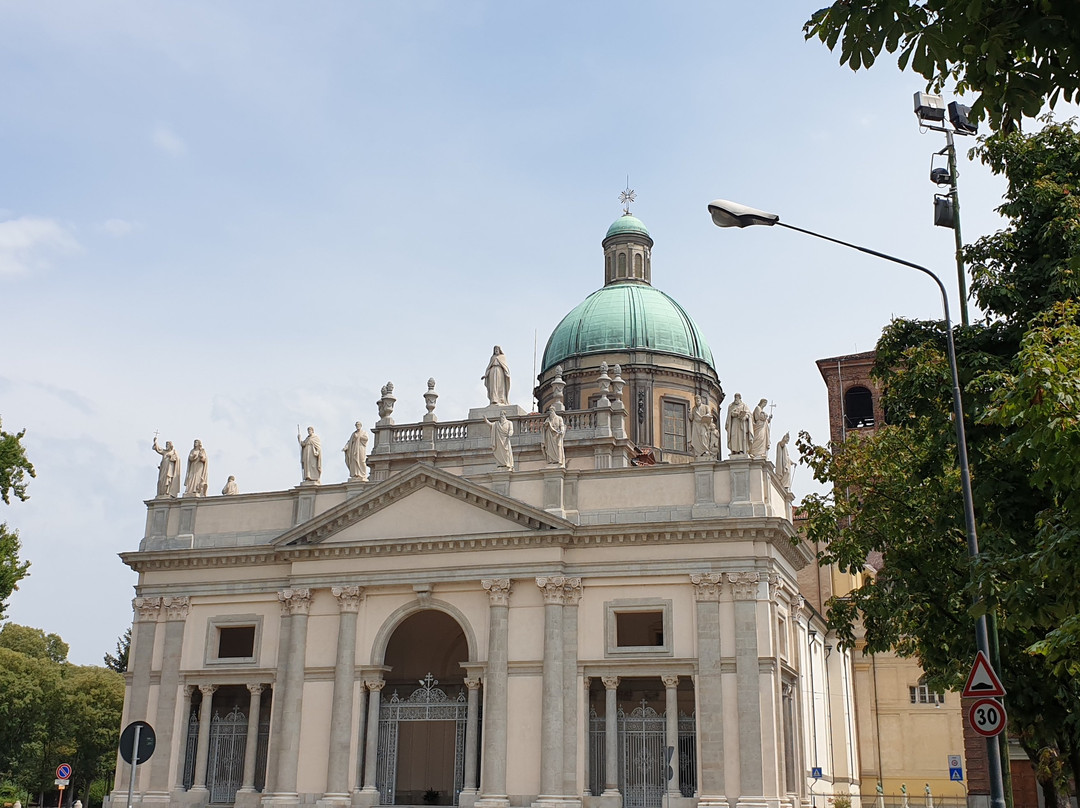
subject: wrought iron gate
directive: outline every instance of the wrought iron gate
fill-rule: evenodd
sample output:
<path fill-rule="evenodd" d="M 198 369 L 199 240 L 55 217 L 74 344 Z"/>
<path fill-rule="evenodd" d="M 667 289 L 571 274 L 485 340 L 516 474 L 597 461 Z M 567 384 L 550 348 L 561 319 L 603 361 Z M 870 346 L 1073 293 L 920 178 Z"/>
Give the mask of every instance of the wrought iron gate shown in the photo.
<path fill-rule="evenodd" d="M 666 747 L 666 713 L 658 713 L 644 701 L 628 716 L 620 707 L 618 711 L 619 789 L 622 794 L 624 808 L 660 808 L 665 787 Z M 678 720 L 679 786 L 681 794 L 686 797 L 693 797 L 696 787 L 696 724 L 694 716 L 680 715 Z M 589 748 L 589 763 L 588 782 L 591 794 L 600 795 L 604 788 L 606 759 L 605 720 L 590 709 L 588 738 Z"/>
<path fill-rule="evenodd" d="M 381 796 L 381 804 L 391 805 L 395 804 L 398 757 L 398 723 L 406 721 L 455 721 L 454 779 L 452 804 L 457 806 L 464 781 L 464 759 L 467 716 L 467 704 L 465 688 L 461 690 L 456 698 L 451 698 L 440 688 L 435 686 L 440 683 L 429 674 L 418 682 L 420 686 L 405 699 L 401 699 L 396 690 L 389 700 L 381 704 L 377 755 L 376 786 Z"/>
<path fill-rule="evenodd" d="M 235 706 L 230 713 L 222 719 L 216 712 L 212 717 L 210 727 L 208 769 L 207 785 L 210 792 L 210 803 L 234 803 L 235 795 L 242 783 L 242 779 L 247 735 L 247 716 Z"/>

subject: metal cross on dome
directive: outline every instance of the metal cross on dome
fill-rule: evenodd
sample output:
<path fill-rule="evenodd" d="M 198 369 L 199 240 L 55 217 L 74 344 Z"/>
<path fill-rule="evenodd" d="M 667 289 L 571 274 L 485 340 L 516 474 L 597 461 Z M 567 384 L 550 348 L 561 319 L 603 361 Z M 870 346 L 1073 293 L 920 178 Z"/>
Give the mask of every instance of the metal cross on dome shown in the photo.
<path fill-rule="evenodd" d="M 630 204 L 635 201 L 636 198 L 634 190 L 629 188 L 628 181 L 627 182 L 627 186 L 625 190 L 620 193 L 619 198 L 620 202 L 623 203 L 623 210 L 625 215 L 630 215 Z"/>

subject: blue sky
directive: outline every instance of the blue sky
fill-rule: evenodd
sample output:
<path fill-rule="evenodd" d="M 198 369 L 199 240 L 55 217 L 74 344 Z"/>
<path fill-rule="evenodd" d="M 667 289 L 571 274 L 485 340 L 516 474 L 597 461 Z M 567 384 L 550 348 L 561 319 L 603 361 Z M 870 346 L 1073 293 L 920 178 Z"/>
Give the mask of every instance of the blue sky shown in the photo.
<path fill-rule="evenodd" d="M 940 304 L 930 283 L 912 272 L 782 230 L 718 231 L 707 217 L 706 202 L 720 196 L 778 212 L 788 221 L 936 267 L 955 289 L 951 231 L 931 226 L 930 154 L 945 144 L 938 133 L 920 134 L 910 104 L 922 81 L 883 60 L 872 71 L 854 74 L 800 28 L 819 3 L 341 2 L 102 2 L 8 3 L 0 6 L 0 283 L 6 345 L 0 369 L 0 412 L 5 430 L 21 430 L 38 473 L 28 502 L 1 508 L 0 518 L 19 529 L 32 574 L 11 600 L 9 619 L 62 634 L 76 663 L 98 663 L 130 622 L 134 577 L 115 554 L 138 547 L 159 459 L 149 448 L 155 429 L 185 452 L 198 437 L 210 452 L 211 490 L 233 473 L 243 491 L 287 489 L 299 482 L 295 425 L 314 424 L 328 447 L 343 446 L 357 418 L 371 426 L 381 385 L 395 382 L 398 423 L 420 419 L 427 377 L 436 377 L 441 420 L 458 419 L 485 400 L 480 378 L 494 342 L 504 346 L 513 374 L 512 401 L 529 408 L 534 335 L 540 352 L 558 319 L 603 282 L 601 242 L 627 179 L 639 198 L 633 209 L 654 236 L 653 283 L 683 303 L 710 341 L 726 392 L 776 401 L 774 435 L 804 429 L 827 438 L 825 390 L 813 360 L 870 348 L 891 316 L 939 317 Z M 1002 183 L 964 157 L 960 170 L 966 239 L 994 230 Z M 323 481 L 344 480 L 345 464 L 329 460 Z M 812 490 L 801 468 L 795 492 Z"/>

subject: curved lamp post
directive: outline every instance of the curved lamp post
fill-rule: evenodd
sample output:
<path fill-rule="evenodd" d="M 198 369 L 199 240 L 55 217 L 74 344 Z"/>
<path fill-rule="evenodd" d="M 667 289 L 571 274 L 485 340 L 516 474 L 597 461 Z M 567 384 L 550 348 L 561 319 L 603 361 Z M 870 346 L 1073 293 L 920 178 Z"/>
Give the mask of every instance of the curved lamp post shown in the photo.
<path fill-rule="evenodd" d="M 960 469 L 969 558 L 974 562 L 979 554 L 969 470 L 967 446 L 951 319 L 946 290 L 936 274 L 923 266 L 871 249 L 781 222 L 778 214 L 763 211 L 718 198 L 709 203 L 708 208 L 714 222 L 718 227 L 779 226 L 865 253 L 921 272 L 933 279 L 940 292 L 944 312 L 948 359 L 953 383 L 953 410 Z M 987 742 L 991 808 L 1005 808 L 1001 763 L 995 739 L 988 737 Z M 976 619 L 975 630 L 977 648 L 989 657 L 990 651 L 986 617 L 984 613 Z"/>

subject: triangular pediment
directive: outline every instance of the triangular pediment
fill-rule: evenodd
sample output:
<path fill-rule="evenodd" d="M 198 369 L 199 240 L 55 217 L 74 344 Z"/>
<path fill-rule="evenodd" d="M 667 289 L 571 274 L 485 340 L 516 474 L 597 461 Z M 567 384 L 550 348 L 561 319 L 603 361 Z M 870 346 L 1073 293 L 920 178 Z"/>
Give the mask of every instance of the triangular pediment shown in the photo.
<path fill-rule="evenodd" d="M 367 541 L 418 538 L 476 536 L 573 529 L 573 524 L 542 510 L 497 493 L 424 462 L 373 486 L 362 493 L 294 528 L 275 540 L 276 544 L 358 543 Z"/>

